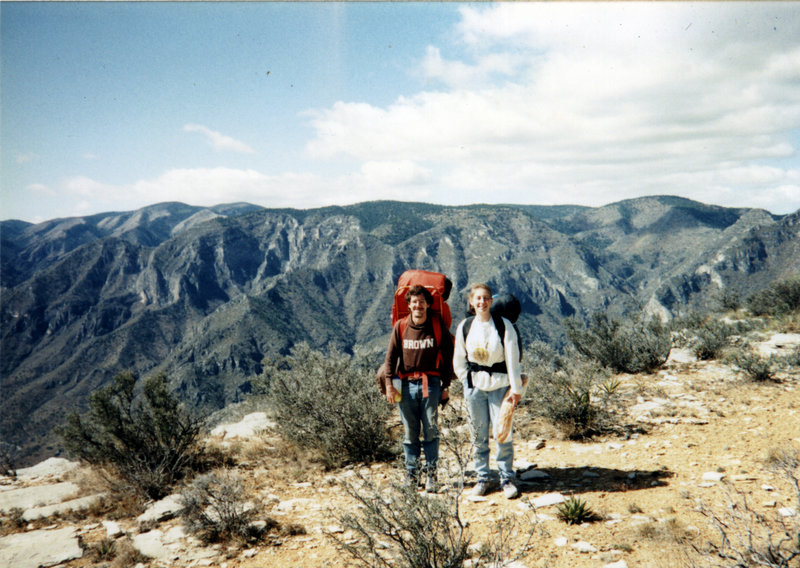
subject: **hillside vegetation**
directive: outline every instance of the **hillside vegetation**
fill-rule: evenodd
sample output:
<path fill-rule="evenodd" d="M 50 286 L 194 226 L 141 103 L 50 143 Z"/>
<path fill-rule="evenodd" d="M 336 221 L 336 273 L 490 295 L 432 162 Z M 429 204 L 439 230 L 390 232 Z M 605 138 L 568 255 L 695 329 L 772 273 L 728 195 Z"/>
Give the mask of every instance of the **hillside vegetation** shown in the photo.
<path fill-rule="evenodd" d="M 772 283 L 800 273 L 799 213 L 777 217 L 762 210 L 715 207 L 670 196 L 639 198 L 596 208 L 471 205 L 463 208 L 410 203 L 378 202 L 310 210 L 269 210 L 241 203 L 202 209 L 172 202 L 138 210 L 50 221 L 34 225 L 8 220 L 0 226 L 1 348 L 0 436 L 26 465 L 52 455 L 62 449 L 52 433 L 68 409 L 85 409 L 90 395 L 127 370 L 144 377 L 162 372 L 169 378 L 169 389 L 190 407 L 205 414 L 245 399 L 262 373 L 264 359 L 285 355 L 303 341 L 316 350 L 376 354 L 385 349 L 390 324 L 389 306 L 397 276 L 410 267 L 445 272 L 455 284 L 451 307 L 457 322 L 463 309 L 460 296 L 472 281 L 486 281 L 499 291 L 516 294 L 524 308 L 519 327 L 526 342 L 541 341 L 558 348 L 568 345 L 563 319 L 572 318 L 584 325 L 599 311 L 621 319 L 643 312 L 670 319 L 718 305 L 718 295 L 744 298 Z"/>

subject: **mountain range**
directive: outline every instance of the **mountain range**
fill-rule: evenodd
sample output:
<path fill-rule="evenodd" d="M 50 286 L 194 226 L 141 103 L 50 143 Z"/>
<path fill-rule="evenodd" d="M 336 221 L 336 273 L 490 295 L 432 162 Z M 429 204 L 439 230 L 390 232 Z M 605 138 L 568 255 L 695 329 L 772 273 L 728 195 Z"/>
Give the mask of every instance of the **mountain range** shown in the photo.
<path fill-rule="evenodd" d="M 745 297 L 773 282 L 800 274 L 800 212 L 779 216 L 760 209 L 719 207 L 667 195 L 627 200 L 601 207 L 504 205 L 441 206 L 421 203 L 379 202 L 307 210 L 269 209 L 248 204 L 196 207 L 178 203 L 163 203 L 132 211 L 52 220 L 36 224 L 11 220 L 0 222 L 0 435 L 24 465 L 59 452 L 52 430 L 69 412 L 83 408 L 90 393 L 124 369 L 144 375 L 164 371 L 185 403 L 208 412 L 245 397 L 265 358 L 286 352 L 303 340 L 316 349 L 377 354 L 385 350 L 391 325 L 391 300 L 397 278 L 407 268 L 443 271 L 454 283 L 450 304 L 456 326 L 465 308 L 463 294 L 471 282 L 485 282 L 520 299 L 523 311 L 518 324 L 524 340 L 564 344 L 564 318 L 585 319 L 598 310 L 623 318 L 643 312 L 666 319 L 717 306 L 721 292 Z"/>

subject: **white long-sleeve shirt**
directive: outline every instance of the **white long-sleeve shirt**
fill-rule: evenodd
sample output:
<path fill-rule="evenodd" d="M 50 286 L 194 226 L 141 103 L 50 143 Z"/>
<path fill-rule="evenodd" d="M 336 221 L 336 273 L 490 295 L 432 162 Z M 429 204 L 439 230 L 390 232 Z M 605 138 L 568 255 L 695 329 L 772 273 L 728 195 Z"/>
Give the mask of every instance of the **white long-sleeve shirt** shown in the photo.
<path fill-rule="evenodd" d="M 504 317 L 505 331 L 504 338 L 502 342 L 492 319 L 484 323 L 475 316 L 465 342 L 463 329 L 466 319 L 460 323 L 455 334 L 455 344 L 453 366 L 456 376 L 466 383 L 468 371 L 468 360 L 487 367 L 505 360 L 508 373 L 477 371 L 472 373 L 473 387 L 485 391 L 490 391 L 510 386 L 512 394 L 522 394 L 522 386 L 520 362 L 517 334 L 512 323 Z"/>

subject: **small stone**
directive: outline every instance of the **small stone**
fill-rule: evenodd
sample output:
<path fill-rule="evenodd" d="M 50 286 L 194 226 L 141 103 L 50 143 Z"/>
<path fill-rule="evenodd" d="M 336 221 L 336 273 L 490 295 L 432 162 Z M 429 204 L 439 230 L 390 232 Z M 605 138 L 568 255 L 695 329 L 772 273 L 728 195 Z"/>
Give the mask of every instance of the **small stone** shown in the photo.
<path fill-rule="evenodd" d="M 487 497 L 483 496 L 471 495 L 467 495 L 466 498 L 468 501 L 477 503 L 478 502 L 484 502 L 488 501 Z"/>
<path fill-rule="evenodd" d="M 114 521 L 101 521 L 106 530 L 107 538 L 112 539 L 122 535 L 124 532 L 121 527 L 120 524 Z"/>
<path fill-rule="evenodd" d="M 159 501 L 154 503 L 141 515 L 137 518 L 137 522 L 141 523 L 152 522 L 160 522 L 174 517 L 183 507 L 183 502 L 180 494 L 172 494 Z"/>
<path fill-rule="evenodd" d="M 559 547 L 562 547 L 567 545 L 569 540 L 565 537 L 559 537 L 554 540 L 554 544 Z"/>
<path fill-rule="evenodd" d="M 773 486 L 769 485 L 762 485 L 761 488 L 763 491 L 770 492 L 774 491 L 775 489 Z"/>
<path fill-rule="evenodd" d="M 581 553 L 590 553 L 597 552 L 597 550 L 594 546 L 587 542 L 583 541 L 579 541 L 571 546 Z"/>
<path fill-rule="evenodd" d="M 546 494 L 534 499 L 533 504 L 536 508 L 540 508 L 554 505 L 558 504 L 563 503 L 565 499 L 563 495 L 559 493 L 552 493 L 550 494 Z"/>
<path fill-rule="evenodd" d="M 627 564 L 624 560 L 620 560 L 615 562 L 609 563 L 604 565 L 603 568 L 628 568 Z"/>
<path fill-rule="evenodd" d="M 535 469 L 531 469 L 524 472 L 518 478 L 523 481 L 538 480 L 545 479 L 550 477 L 548 473 Z"/>
<path fill-rule="evenodd" d="M 794 511 L 796 510 L 789 508 L 785 507 L 778 510 L 778 514 L 782 517 L 786 518 L 787 517 L 793 517 L 797 515 L 797 511 Z"/>
<path fill-rule="evenodd" d="M 707 472 L 702 475 L 702 481 L 709 481 L 718 482 L 725 478 L 725 474 L 721 472 Z"/>

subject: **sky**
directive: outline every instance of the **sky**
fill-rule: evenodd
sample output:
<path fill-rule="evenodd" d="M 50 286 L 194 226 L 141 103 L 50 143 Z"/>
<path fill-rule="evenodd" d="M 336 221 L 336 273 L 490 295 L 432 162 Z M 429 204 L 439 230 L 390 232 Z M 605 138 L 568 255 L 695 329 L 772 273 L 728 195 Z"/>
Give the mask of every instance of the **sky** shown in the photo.
<path fill-rule="evenodd" d="M 719 206 L 763 208 L 780 215 L 800 209 L 800 2 L 622 2 L 472 3 L 386 2 L 110 3 L 0 2 L 0 219 L 35 221 L 113 211 L 126 211 L 169 200 L 203 206 L 240 201 L 272 207 L 309 208 L 387 199 L 453 205 L 484 203 L 601 205 L 647 195 L 676 195 Z"/>

